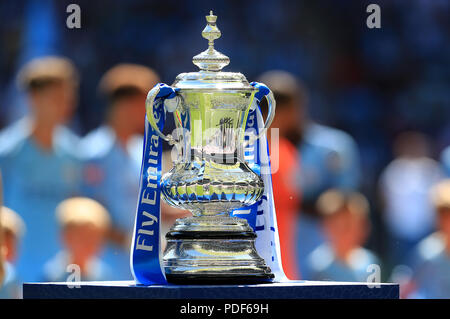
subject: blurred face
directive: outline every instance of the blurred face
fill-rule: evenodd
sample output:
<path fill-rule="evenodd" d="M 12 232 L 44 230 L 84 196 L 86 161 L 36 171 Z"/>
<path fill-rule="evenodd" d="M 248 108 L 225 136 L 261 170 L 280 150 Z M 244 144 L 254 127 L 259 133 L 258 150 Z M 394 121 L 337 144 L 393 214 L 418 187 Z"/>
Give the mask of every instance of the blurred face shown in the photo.
<path fill-rule="evenodd" d="M 30 94 L 32 112 L 36 120 L 41 123 L 46 123 L 50 125 L 55 125 L 67 123 L 72 118 L 76 103 L 76 86 L 71 83 L 64 81 L 65 82 L 52 83 L 45 87 Z"/>
<path fill-rule="evenodd" d="M 134 134 L 144 134 L 145 130 L 145 105 L 146 95 L 143 93 L 129 96 L 118 101 L 115 106 L 114 116 L 119 120 L 125 125 L 131 129 Z"/>
<path fill-rule="evenodd" d="M 81 225 L 70 225 L 66 227 L 63 233 L 63 239 L 67 249 L 74 258 L 78 260 L 88 260 L 91 258 L 96 256 L 100 251 L 102 247 L 104 240 L 105 234 L 105 230 L 91 224 L 83 224 Z"/>
<path fill-rule="evenodd" d="M 277 128 L 279 131 L 279 136 L 287 139 L 296 145 L 301 139 L 302 132 L 304 125 L 304 115 L 303 108 L 297 99 L 282 99 L 280 98 L 277 102 L 277 108 L 276 106 L 275 116 L 270 128 Z M 267 109 L 262 109 L 265 117 L 267 116 Z"/>
<path fill-rule="evenodd" d="M 360 246 L 365 242 L 367 234 L 367 221 L 363 215 L 353 213 L 346 209 L 344 209 L 324 219 L 324 229 L 326 234 L 332 245 L 347 250 L 353 249 Z"/>
<path fill-rule="evenodd" d="M 280 136 L 285 137 L 290 132 L 299 128 L 300 124 L 300 117 L 298 109 L 292 102 L 280 108 L 277 108 L 274 119 L 272 123 L 271 128 L 278 128 L 279 130 Z"/>

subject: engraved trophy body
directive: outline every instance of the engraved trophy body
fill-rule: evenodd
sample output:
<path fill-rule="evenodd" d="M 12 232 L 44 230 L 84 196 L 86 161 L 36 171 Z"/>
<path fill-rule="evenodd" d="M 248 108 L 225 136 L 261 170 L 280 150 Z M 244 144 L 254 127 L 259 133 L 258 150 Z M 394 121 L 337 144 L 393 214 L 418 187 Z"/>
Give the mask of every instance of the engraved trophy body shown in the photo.
<path fill-rule="evenodd" d="M 163 259 L 165 273 L 169 282 L 251 281 L 274 278 L 270 269 L 256 251 L 255 242 L 256 235 L 245 219 L 230 216 L 230 211 L 254 204 L 259 200 L 264 190 L 264 184 L 260 176 L 251 169 L 244 159 L 244 147 L 253 142 L 267 130 L 274 116 L 275 104 L 272 93 L 268 89 L 265 95 L 268 101 L 269 113 L 265 125 L 257 135 L 250 136 L 250 141 L 244 137 L 248 114 L 258 89 L 249 83 L 242 74 L 221 71 L 229 62 L 229 58 L 214 49 L 214 40 L 219 38 L 221 34 L 215 23 L 217 17 L 211 13 L 207 18 L 207 25 L 201 35 L 209 41 L 208 49 L 193 58 L 193 63 L 199 67 L 201 71 L 179 74 L 172 86 L 176 92 L 176 97 L 164 101 L 165 110 L 173 113 L 176 126 L 176 137 L 163 134 L 158 128 L 153 112 L 153 105 L 161 86 L 156 86 L 149 92 L 146 103 L 147 118 L 158 135 L 171 144 L 175 145 L 179 151 L 173 168 L 161 178 L 161 190 L 164 200 L 170 205 L 191 211 L 194 217 L 178 219 L 166 236 L 167 244 Z"/>

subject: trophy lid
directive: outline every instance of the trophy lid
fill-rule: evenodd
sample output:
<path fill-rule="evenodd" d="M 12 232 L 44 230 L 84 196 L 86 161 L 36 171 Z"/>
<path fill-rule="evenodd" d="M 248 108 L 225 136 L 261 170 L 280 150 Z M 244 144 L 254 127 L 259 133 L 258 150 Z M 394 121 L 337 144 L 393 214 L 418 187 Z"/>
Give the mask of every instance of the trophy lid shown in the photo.
<path fill-rule="evenodd" d="M 208 49 L 193 57 L 193 62 L 201 70 L 197 72 L 182 73 L 177 76 L 172 86 L 182 89 L 225 89 L 254 90 L 243 74 L 231 72 L 222 72 L 221 69 L 230 63 L 230 58 L 214 49 L 214 40 L 220 38 L 221 33 L 216 24 L 217 17 L 210 10 L 210 15 L 206 16 L 207 25 L 202 32 L 202 37 L 208 40 Z"/>

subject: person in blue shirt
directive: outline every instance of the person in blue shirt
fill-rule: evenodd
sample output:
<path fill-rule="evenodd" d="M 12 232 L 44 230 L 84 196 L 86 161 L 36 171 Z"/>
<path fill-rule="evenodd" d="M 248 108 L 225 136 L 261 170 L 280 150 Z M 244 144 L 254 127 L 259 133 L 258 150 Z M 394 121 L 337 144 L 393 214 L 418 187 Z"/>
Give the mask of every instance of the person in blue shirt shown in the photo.
<path fill-rule="evenodd" d="M 100 204 L 93 199 L 82 197 L 73 197 L 63 201 L 56 207 L 56 216 L 59 225 L 64 248 L 55 255 L 44 265 L 43 272 L 43 280 L 52 282 L 59 281 L 69 282 L 76 281 L 98 281 L 107 280 L 111 277 L 112 269 L 99 257 L 102 251 L 107 232 L 110 226 L 110 218 L 106 209 Z"/>
<path fill-rule="evenodd" d="M 132 278 L 129 266 L 129 253 L 139 189 L 140 170 L 143 148 L 143 135 L 145 127 L 145 100 L 148 92 L 159 80 L 158 75 L 151 69 L 141 65 L 131 64 L 119 64 L 107 71 L 100 81 L 99 88 L 108 101 L 105 123 L 84 137 L 81 143 L 85 161 L 83 177 L 83 193 L 87 196 L 95 199 L 105 206 L 110 213 L 112 221 L 112 226 L 109 236 L 109 242 L 105 251 L 104 258 L 114 269 L 114 277 L 109 280 L 126 280 Z"/>
<path fill-rule="evenodd" d="M 285 136 L 297 147 L 300 161 L 297 179 L 301 193 L 301 205 L 297 230 L 298 234 L 297 251 L 299 270 L 303 279 L 310 279 L 309 265 L 306 261 L 308 255 L 325 240 L 316 209 L 316 201 L 323 192 L 331 188 L 337 188 L 345 190 L 357 190 L 360 185 L 360 157 L 358 147 L 354 139 L 345 132 L 331 127 L 319 124 L 310 118 L 307 111 L 308 95 L 305 85 L 294 75 L 286 71 L 274 70 L 266 72 L 259 77 L 259 81 L 266 84 L 273 92 L 278 105 L 284 103 L 289 103 L 293 105 L 292 117 L 284 123 Z"/>
<path fill-rule="evenodd" d="M 425 238 L 417 245 L 414 256 L 413 269 L 413 274 L 409 284 L 410 292 L 407 297 L 414 298 L 450 299 L 450 179 L 445 179 L 434 186 L 431 190 L 431 200 L 437 213 L 437 217 L 436 222 L 437 230 L 433 233 Z"/>
<path fill-rule="evenodd" d="M 363 247 L 363 245 L 369 233 L 369 223 L 368 219 L 369 207 L 367 200 L 362 194 L 354 192 L 347 192 L 336 189 L 331 189 L 322 194 L 317 201 L 317 210 L 320 214 L 322 218 L 322 225 L 327 241 L 315 249 L 310 255 L 308 259 L 311 270 L 311 280 L 318 280 L 340 281 L 359 282 L 367 282 L 370 274 L 379 267 L 380 263 L 376 255 L 369 250 Z"/>
<path fill-rule="evenodd" d="M 379 193 L 382 200 L 382 218 L 386 228 L 386 233 L 389 237 L 387 244 L 386 265 L 393 269 L 400 265 L 411 266 L 411 253 L 420 241 L 434 231 L 436 214 L 433 206 L 430 200 L 429 193 L 430 188 L 444 177 L 440 164 L 432 158 L 430 143 L 423 133 L 416 131 L 404 131 L 395 138 L 393 145 L 395 157 L 382 171 L 379 178 Z"/>
<path fill-rule="evenodd" d="M 22 218 L 28 227 L 21 246 L 21 254 L 17 266 L 17 272 L 24 281 L 35 281 L 39 279 L 39 270 L 47 259 L 59 249 L 59 238 L 53 216 L 54 209 L 61 200 L 79 193 L 81 168 L 75 152 L 79 141 L 76 135 L 64 126 L 71 118 L 76 106 L 78 83 L 77 71 L 71 62 L 63 57 L 40 57 L 30 61 L 19 71 L 18 82 L 25 91 L 29 101 L 30 113 L 28 117 L 24 118 L 4 129 L 0 134 L 0 169 L 3 175 L 4 205 L 16 211 Z"/>

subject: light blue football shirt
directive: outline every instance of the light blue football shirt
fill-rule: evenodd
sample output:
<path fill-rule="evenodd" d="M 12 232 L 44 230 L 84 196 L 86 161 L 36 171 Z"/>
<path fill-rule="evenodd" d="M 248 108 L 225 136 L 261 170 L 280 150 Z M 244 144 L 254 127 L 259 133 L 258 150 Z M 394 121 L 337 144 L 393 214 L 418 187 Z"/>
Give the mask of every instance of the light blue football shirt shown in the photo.
<path fill-rule="evenodd" d="M 43 281 L 56 282 L 74 281 L 77 277 L 69 278 L 69 276 L 74 275 L 74 268 L 67 268 L 70 263 L 69 254 L 65 251 L 60 251 L 45 264 L 43 270 Z M 83 274 L 80 274 L 80 281 L 108 281 L 112 276 L 112 270 L 109 265 L 105 263 L 98 257 L 95 257 L 90 260 L 86 266 L 87 268 Z"/>
<path fill-rule="evenodd" d="M 349 256 L 346 262 L 341 261 L 337 259 L 331 246 L 325 243 L 316 248 L 311 254 L 308 259 L 311 271 L 311 279 L 314 280 L 356 282 L 367 282 L 368 277 L 373 273 L 373 269 L 368 267 L 372 265 L 380 265 L 379 260 L 374 253 L 362 247 L 354 249 Z"/>
<path fill-rule="evenodd" d="M 110 213 L 114 226 L 129 236 L 131 242 L 139 190 L 140 172 L 143 148 L 143 137 L 138 135 L 129 139 L 126 148 L 120 145 L 113 130 L 105 125 L 94 130 L 85 137 L 81 143 L 84 156 L 83 190 L 84 194 L 102 203 Z M 114 268 L 114 277 L 109 280 L 125 280 L 132 279 L 129 264 L 129 247 L 116 247 L 112 245 L 108 245 L 103 256 L 104 260 Z"/>
<path fill-rule="evenodd" d="M 301 183 L 301 187 L 304 199 L 309 199 L 317 197 L 324 191 L 330 188 L 348 189 L 353 190 L 359 188 L 360 178 L 360 160 L 358 148 L 356 143 L 352 137 L 343 131 L 312 122 L 307 125 L 300 148 L 300 162 L 301 167 L 299 179 Z"/>
<path fill-rule="evenodd" d="M 41 148 L 31 137 L 30 120 L 25 118 L 4 129 L 0 134 L 0 169 L 2 173 L 4 193 L 4 205 L 16 211 L 24 220 L 26 227 L 26 231 L 19 248 L 19 257 L 16 270 L 23 281 L 34 281 L 39 280 L 44 263 L 60 249 L 60 239 L 59 228 L 55 215 L 55 208 L 63 199 L 80 195 L 81 177 L 81 165 L 76 155 L 79 139 L 65 127 L 59 127 L 54 131 L 53 142 L 53 149 L 49 151 Z"/>
<path fill-rule="evenodd" d="M 442 235 L 438 231 L 428 236 L 419 243 L 414 253 L 413 280 L 416 286 L 416 290 L 414 294 L 414 298 L 450 299 L 450 255 L 445 249 L 445 241 Z"/>

